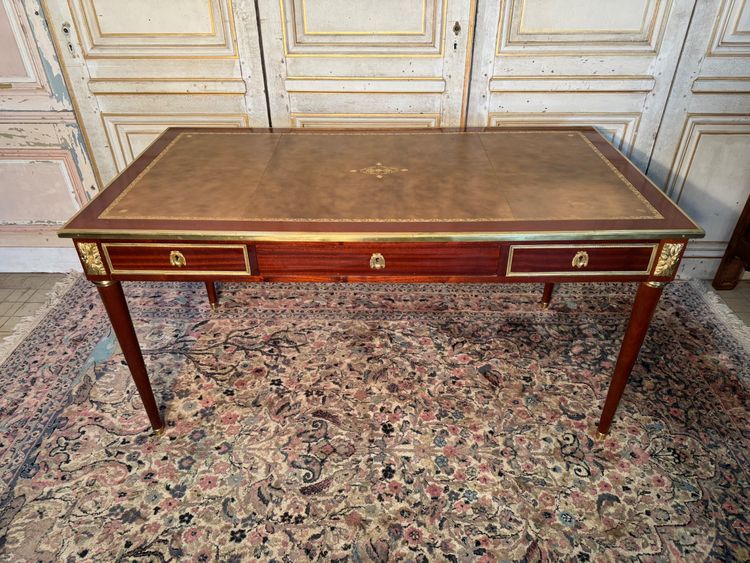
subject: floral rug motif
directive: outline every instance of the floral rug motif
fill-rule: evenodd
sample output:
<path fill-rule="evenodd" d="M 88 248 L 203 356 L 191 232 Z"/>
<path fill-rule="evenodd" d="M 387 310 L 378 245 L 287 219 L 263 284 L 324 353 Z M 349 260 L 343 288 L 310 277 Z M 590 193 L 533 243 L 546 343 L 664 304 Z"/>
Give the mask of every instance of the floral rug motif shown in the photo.
<path fill-rule="evenodd" d="M 126 283 L 126 291 L 156 395 L 168 423 L 164 435 L 153 435 L 94 287 L 80 279 L 0 368 L 0 561 L 499 561 L 748 560 L 750 556 L 750 355 L 690 284 L 674 283 L 666 290 L 608 438 L 595 440 L 595 429 L 635 291 L 635 284 L 561 285 L 549 310 L 539 309 L 540 285 L 220 284 L 220 310 L 210 313 L 202 284 Z"/>

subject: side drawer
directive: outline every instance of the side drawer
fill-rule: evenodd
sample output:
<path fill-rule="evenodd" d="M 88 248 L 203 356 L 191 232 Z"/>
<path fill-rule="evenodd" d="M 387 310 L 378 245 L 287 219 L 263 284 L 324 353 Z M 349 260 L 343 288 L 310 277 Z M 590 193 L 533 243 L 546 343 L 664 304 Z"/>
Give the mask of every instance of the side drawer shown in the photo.
<path fill-rule="evenodd" d="M 240 244 L 127 243 L 103 243 L 102 247 L 107 264 L 112 274 L 190 275 L 252 275 L 247 247 Z"/>
<path fill-rule="evenodd" d="M 652 268 L 658 247 L 658 243 L 640 243 L 638 244 L 567 244 L 510 245 L 506 271 L 506 277 L 515 277 L 565 275 L 577 276 L 598 275 L 621 275 L 625 276 L 648 275 Z"/>
<path fill-rule="evenodd" d="M 376 275 L 389 276 L 395 275 L 410 276 L 480 276 L 497 275 L 499 262 L 499 245 L 490 243 L 445 243 L 258 243 L 256 249 L 260 275 L 316 276 Z"/>

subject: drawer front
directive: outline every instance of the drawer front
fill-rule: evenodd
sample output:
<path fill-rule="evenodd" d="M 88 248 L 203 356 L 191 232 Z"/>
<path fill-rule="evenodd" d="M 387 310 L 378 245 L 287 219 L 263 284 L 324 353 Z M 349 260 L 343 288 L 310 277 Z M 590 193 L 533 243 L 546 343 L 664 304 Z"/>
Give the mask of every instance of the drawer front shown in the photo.
<path fill-rule="evenodd" d="M 128 243 L 103 243 L 102 248 L 111 273 L 116 274 L 182 275 L 250 275 L 251 271 L 247 247 L 239 244 L 212 244 Z"/>
<path fill-rule="evenodd" d="M 626 244 L 566 245 L 510 245 L 506 273 L 507 277 L 515 277 L 565 275 L 576 276 L 599 275 L 648 275 L 652 267 L 658 244 L 646 243 L 642 244 Z"/>
<path fill-rule="evenodd" d="M 447 243 L 436 243 L 259 243 L 256 247 L 260 275 L 333 276 L 361 275 L 402 276 L 481 276 L 498 275 L 499 245 L 488 243 Z"/>

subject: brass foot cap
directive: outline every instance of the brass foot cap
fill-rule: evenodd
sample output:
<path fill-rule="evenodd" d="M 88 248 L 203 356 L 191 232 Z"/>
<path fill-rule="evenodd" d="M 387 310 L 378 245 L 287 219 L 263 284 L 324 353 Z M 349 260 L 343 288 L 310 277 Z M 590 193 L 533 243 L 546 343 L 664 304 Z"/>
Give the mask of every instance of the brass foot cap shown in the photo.
<path fill-rule="evenodd" d="M 547 309 L 549 306 L 549 302 L 541 302 L 540 305 L 542 309 Z"/>
<path fill-rule="evenodd" d="M 153 430 L 153 434 L 156 436 L 160 436 L 164 434 L 165 430 L 165 427 L 163 427 Z"/>
<path fill-rule="evenodd" d="M 597 431 L 596 436 L 596 440 L 602 440 L 606 439 L 607 436 L 608 435 Z"/>

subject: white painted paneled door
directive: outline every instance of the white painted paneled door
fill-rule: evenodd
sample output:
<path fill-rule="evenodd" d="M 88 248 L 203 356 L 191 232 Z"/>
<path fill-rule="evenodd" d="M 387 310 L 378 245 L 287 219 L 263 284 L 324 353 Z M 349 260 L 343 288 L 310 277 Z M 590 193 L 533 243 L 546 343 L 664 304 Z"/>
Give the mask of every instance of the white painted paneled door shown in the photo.
<path fill-rule="evenodd" d="M 695 0 L 502 0 L 479 0 L 469 106 L 469 125 L 480 126 L 557 125 L 570 124 L 599 126 L 627 156 L 643 169 L 647 166 L 678 61 Z"/>
<path fill-rule="evenodd" d="M 0 0 L 0 271 L 64 271 L 80 264 L 73 248 L 56 237 L 56 230 L 97 192 L 97 186 L 57 61 L 37 0 Z"/>
<path fill-rule="evenodd" d="M 259 3 L 263 52 L 266 65 L 270 115 L 274 127 L 456 127 L 461 125 L 469 69 L 475 0 L 391 0 L 365 1 L 339 0 L 274 0 Z"/>
<path fill-rule="evenodd" d="M 706 229 L 706 239 L 690 242 L 685 255 L 685 275 L 712 279 L 714 275 L 740 213 L 750 193 L 750 2 L 743 0 L 700 0 L 697 4 L 660 130 L 657 137 L 648 175 Z"/>
<path fill-rule="evenodd" d="M 185 0 L 166 2 L 147 0 L 43 0 L 45 11 L 77 110 L 78 116 L 86 133 L 102 187 L 120 172 L 168 126 L 268 126 L 254 0 Z"/>

